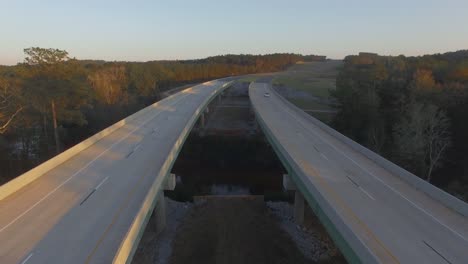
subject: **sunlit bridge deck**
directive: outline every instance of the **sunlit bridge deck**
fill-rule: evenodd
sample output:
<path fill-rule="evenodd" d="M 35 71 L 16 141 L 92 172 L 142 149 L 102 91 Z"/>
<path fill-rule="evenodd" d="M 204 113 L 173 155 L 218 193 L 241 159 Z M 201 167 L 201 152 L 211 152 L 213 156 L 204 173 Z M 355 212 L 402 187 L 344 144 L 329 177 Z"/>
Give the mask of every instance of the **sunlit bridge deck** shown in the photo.
<path fill-rule="evenodd" d="M 0 263 L 111 263 L 117 255 L 119 264 L 133 253 L 134 247 L 154 205 L 154 201 L 166 179 L 182 145 L 193 126 L 209 102 L 227 87 L 227 81 L 211 81 L 182 91 L 150 106 L 120 123 L 117 129 L 81 151 L 76 151 L 69 159 L 62 161 L 55 158 L 48 162 L 53 168 L 41 174 L 40 167 L 33 170 L 2 186 L 0 192 L 3 199 L 0 202 Z"/>

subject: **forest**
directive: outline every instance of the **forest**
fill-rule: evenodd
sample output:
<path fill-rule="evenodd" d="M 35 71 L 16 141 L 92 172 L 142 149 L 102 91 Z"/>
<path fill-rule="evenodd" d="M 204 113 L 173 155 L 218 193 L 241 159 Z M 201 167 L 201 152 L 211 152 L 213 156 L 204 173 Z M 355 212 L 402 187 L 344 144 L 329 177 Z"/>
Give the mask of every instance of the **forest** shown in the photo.
<path fill-rule="evenodd" d="M 380 56 L 376 54 L 366 53 L 346 57 L 337 79 L 337 89 L 331 93 L 338 100 L 339 110 L 333 124 L 335 128 L 351 138 L 424 179 L 462 199 L 468 200 L 468 50 L 415 57 L 395 56 Z"/>
<path fill-rule="evenodd" d="M 159 100 L 162 92 L 181 85 L 201 82 L 227 76 L 280 71 L 300 60 L 324 60 L 322 56 L 304 56 L 295 54 L 247 55 L 226 55 L 197 60 L 133 62 L 113 62 L 81 60 L 73 58 L 64 50 L 32 47 L 24 50 L 26 58 L 23 63 L 12 66 L 0 66 L 0 185 L 5 182 L 36 166 L 46 160 L 134 112 Z"/>
<path fill-rule="evenodd" d="M 160 99 L 162 92 L 181 85 L 200 82 L 228 76 L 280 71 L 299 61 L 324 61 L 325 56 L 290 54 L 253 55 L 225 55 L 196 60 L 133 62 L 111 62 L 72 59 L 65 50 L 35 48 L 24 49 L 26 60 L 14 66 L 0 66 L 0 185 L 15 177 L 132 113 Z M 360 143 L 426 180 L 467 201 L 468 198 L 468 50 L 416 57 L 394 56 L 381 56 L 371 53 L 347 56 L 337 78 L 337 89 L 331 92 L 338 102 L 339 111 L 332 124 L 336 129 Z"/>

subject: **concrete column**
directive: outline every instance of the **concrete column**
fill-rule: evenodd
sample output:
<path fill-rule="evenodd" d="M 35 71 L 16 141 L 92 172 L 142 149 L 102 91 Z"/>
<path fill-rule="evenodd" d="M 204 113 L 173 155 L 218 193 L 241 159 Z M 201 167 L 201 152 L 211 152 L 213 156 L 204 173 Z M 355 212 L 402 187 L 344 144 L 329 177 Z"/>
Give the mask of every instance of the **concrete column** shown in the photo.
<path fill-rule="evenodd" d="M 302 225 L 304 222 L 304 214 L 305 204 L 303 195 L 299 192 L 301 191 L 296 190 L 295 192 L 294 209 L 294 218 L 297 225 Z"/>
<path fill-rule="evenodd" d="M 176 175 L 172 173 L 170 173 L 167 177 L 165 182 L 164 189 L 165 190 L 171 190 L 171 191 L 175 189 L 176 185 Z"/>
<path fill-rule="evenodd" d="M 153 211 L 153 218 L 152 216 L 155 231 L 157 235 L 158 234 L 165 228 L 166 224 L 166 203 L 167 203 L 166 199 L 164 195 L 164 190 L 174 190 L 176 183 L 176 178 L 175 174 L 170 173 L 167 177 L 161 189 L 156 198 L 156 203 L 155 207 Z"/>
<path fill-rule="evenodd" d="M 305 203 L 304 198 L 301 192 L 300 192 L 295 184 L 291 178 L 288 174 L 283 174 L 283 186 L 285 190 L 291 190 L 295 191 L 294 208 L 294 218 L 297 225 L 301 225 L 304 223 L 305 207 Z"/>
<path fill-rule="evenodd" d="M 165 228 L 166 224 L 166 201 L 163 190 L 161 190 L 158 195 L 157 198 L 157 202 L 153 212 L 153 216 L 156 234 L 159 234 Z"/>
<path fill-rule="evenodd" d="M 209 112 L 209 106 L 206 106 L 205 111 L 206 114 L 210 113 Z"/>
<path fill-rule="evenodd" d="M 254 120 L 254 126 L 253 124 L 255 132 L 258 132 L 259 130 L 259 126 L 257 117 L 255 117 Z"/>
<path fill-rule="evenodd" d="M 283 187 L 285 190 L 289 190 L 296 191 L 296 189 L 297 189 L 295 184 L 292 180 L 290 176 L 287 174 L 283 174 Z"/>
<path fill-rule="evenodd" d="M 205 113 L 203 112 L 200 117 L 200 124 L 201 128 L 204 128 L 205 126 Z"/>

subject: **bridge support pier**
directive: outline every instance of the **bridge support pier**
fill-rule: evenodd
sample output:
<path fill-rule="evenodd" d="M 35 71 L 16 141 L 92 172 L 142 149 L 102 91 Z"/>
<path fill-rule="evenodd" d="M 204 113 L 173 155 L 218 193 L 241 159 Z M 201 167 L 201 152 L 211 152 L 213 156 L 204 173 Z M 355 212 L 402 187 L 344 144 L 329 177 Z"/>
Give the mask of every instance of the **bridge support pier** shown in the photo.
<path fill-rule="evenodd" d="M 305 224 L 304 223 L 305 207 L 304 196 L 297 190 L 295 191 L 294 210 L 294 217 L 296 224 L 301 225 Z"/>
<path fill-rule="evenodd" d="M 257 117 L 254 117 L 254 128 L 255 132 L 257 132 L 258 134 L 259 130 L 259 126 L 258 122 Z"/>
<path fill-rule="evenodd" d="M 203 128 L 205 127 L 205 117 L 206 119 L 205 114 L 206 116 L 209 112 L 209 107 L 207 106 L 205 110 L 201 113 L 200 118 L 200 127 Z"/>
<path fill-rule="evenodd" d="M 174 190 L 176 183 L 176 175 L 171 173 L 167 178 L 162 188 L 158 194 L 157 199 L 156 197 L 157 201 L 155 207 L 153 211 L 153 218 L 152 216 L 155 233 L 158 234 L 165 228 L 166 224 L 166 199 L 164 195 L 164 190 Z"/>
<path fill-rule="evenodd" d="M 201 128 L 204 128 L 205 126 L 205 113 L 203 112 L 200 117 L 200 124 Z"/>
<path fill-rule="evenodd" d="M 157 202 L 153 212 L 153 223 L 156 234 L 159 234 L 165 228 L 166 224 L 166 201 L 163 190 L 161 190 L 158 194 L 157 198 Z"/>
<path fill-rule="evenodd" d="M 301 192 L 300 192 L 291 178 L 288 174 L 284 174 L 283 177 L 283 185 L 284 189 L 289 190 L 295 191 L 294 208 L 294 218 L 297 225 L 303 225 L 304 221 L 305 211 L 305 206 L 306 206 L 304 198 Z"/>

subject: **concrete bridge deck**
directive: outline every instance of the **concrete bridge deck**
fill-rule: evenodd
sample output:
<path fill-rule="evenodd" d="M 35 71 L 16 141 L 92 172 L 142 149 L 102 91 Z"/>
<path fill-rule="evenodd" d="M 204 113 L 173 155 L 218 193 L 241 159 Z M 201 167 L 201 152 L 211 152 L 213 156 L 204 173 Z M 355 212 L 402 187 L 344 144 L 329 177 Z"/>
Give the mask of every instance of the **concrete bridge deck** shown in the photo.
<path fill-rule="evenodd" d="M 207 104 L 226 87 L 226 81 L 211 81 L 182 91 L 152 105 L 119 123 L 109 134 L 97 139 L 92 137 L 90 146 L 81 148 L 82 143 L 31 171 L 4 185 L 0 189 L 0 228 L 0 263 L 110 263 L 114 261 L 123 264 L 133 252 L 133 243 L 137 242 L 152 209 L 157 195 L 162 189 L 168 174 L 187 135 Z"/>
<path fill-rule="evenodd" d="M 467 204 L 418 179 L 387 161 L 322 124 L 280 97 L 271 87 L 269 82 L 250 84 L 250 98 L 260 125 L 291 176 L 298 189 L 324 224 L 348 260 L 353 263 L 468 263 L 468 221 L 466 215 Z"/>

